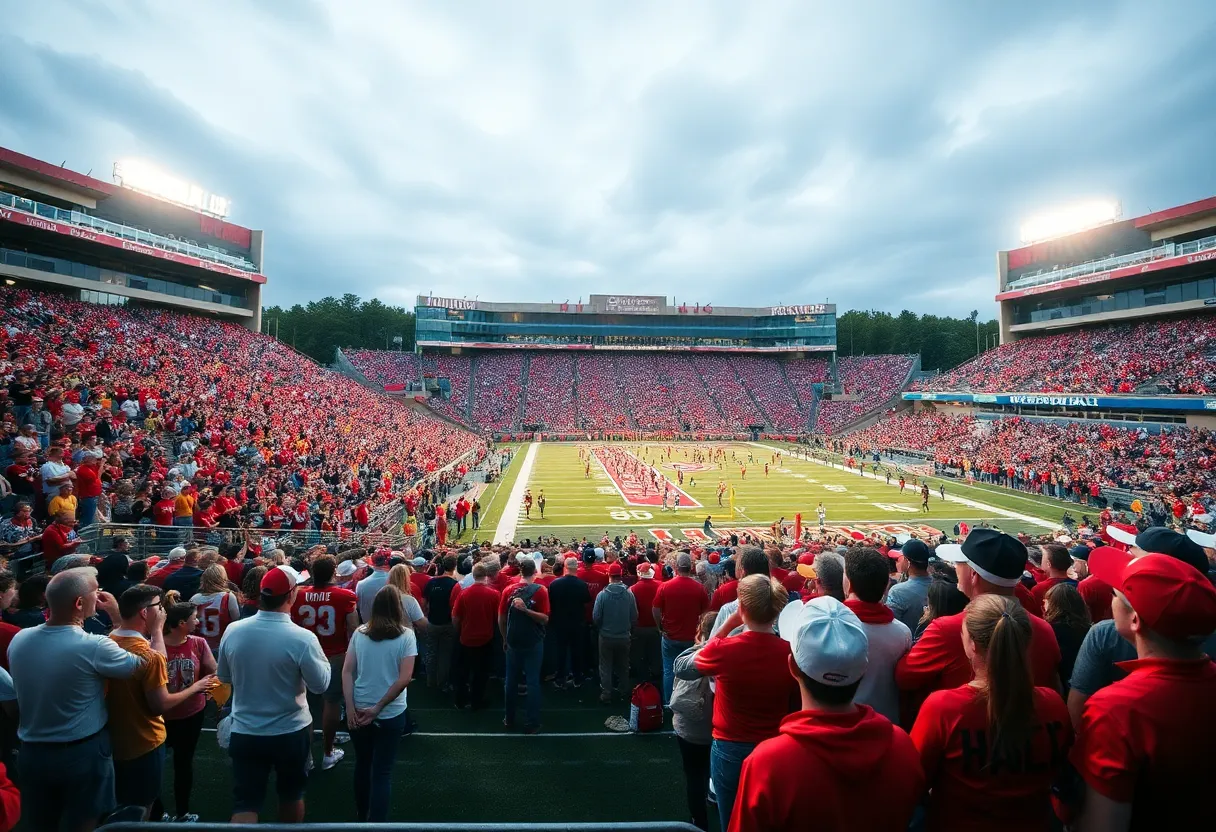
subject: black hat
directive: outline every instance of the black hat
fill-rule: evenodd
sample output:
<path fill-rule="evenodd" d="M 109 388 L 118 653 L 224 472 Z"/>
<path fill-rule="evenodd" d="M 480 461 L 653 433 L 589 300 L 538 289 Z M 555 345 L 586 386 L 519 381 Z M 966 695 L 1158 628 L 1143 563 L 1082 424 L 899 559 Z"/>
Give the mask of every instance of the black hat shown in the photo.
<path fill-rule="evenodd" d="M 918 565 L 927 566 L 932 555 L 928 547 L 923 541 L 913 538 L 903 543 L 899 550 L 900 554 L 910 562 Z"/>
<path fill-rule="evenodd" d="M 1167 555 L 1190 565 L 1205 575 L 1210 569 L 1206 555 L 1201 547 L 1188 536 L 1164 527 L 1150 527 L 1136 536 L 1134 546 L 1146 552 Z"/>
<path fill-rule="evenodd" d="M 1089 546 L 1083 545 L 1077 545 L 1072 547 L 1069 551 L 1070 556 L 1075 560 L 1087 561 L 1090 553 L 1092 550 Z"/>
<path fill-rule="evenodd" d="M 583 562 L 587 564 L 594 564 L 597 558 L 594 549 L 585 549 L 582 556 Z"/>
<path fill-rule="evenodd" d="M 937 547 L 935 554 L 940 559 L 954 563 L 968 563 L 980 577 L 992 584 L 1003 587 L 1014 587 L 1021 580 L 1027 561 L 1027 548 L 1016 538 L 992 528 L 978 528 L 971 531 L 961 546 L 953 544 L 944 544 Z"/>

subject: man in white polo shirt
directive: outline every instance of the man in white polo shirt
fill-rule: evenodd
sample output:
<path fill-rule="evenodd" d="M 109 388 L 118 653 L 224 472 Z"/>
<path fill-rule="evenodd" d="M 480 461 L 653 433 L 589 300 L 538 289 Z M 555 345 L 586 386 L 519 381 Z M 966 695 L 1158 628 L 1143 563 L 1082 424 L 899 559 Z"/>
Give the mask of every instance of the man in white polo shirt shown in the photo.
<path fill-rule="evenodd" d="M 289 566 L 278 566 L 266 573 L 260 584 L 259 612 L 252 617 L 232 623 L 225 632 L 219 646 L 217 677 L 232 686 L 232 723 L 229 752 L 233 765 L 234 812 L 231 823 L 257 823 L 271 769 L 275 770 L 280 823 L 301 823 L 304 815 L 304 798 L 311 745 L 311 718 L 305 693 L 322 694 L 329 685 L 331 669 L 315 634 L 292 623 L 290 612 L 302 576 Z"/>

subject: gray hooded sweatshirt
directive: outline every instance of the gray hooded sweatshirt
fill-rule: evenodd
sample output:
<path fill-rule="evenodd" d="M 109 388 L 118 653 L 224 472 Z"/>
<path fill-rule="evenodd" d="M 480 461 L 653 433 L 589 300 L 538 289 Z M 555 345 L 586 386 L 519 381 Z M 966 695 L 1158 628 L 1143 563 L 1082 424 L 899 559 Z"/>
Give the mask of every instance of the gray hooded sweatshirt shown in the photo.
<path fill-rule="evenodd" d="M 623 583 L 610 582 L 596 597 L 593 609 L 593 620 L 602 637 L 623 639 L 630 637 L 632 628 L 636 623 L 638 615 L 635 597 Z"/>

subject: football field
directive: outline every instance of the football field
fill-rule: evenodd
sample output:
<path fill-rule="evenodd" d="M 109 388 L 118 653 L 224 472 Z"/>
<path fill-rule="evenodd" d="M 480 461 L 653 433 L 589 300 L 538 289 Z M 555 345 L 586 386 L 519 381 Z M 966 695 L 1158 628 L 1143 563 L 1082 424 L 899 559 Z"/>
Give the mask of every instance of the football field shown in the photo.
<path fill-rule="evenodd" d="M 1068 504 L 1032 495 L 929 478 L 930 500 L 925 512 L 915 474 L 906 471 L 906 488 L 898 488 L 901 470 L 880 465 L 876 475 L 867 468 L 865 476 L 838 464 L 794 456 L 790 447 L 765 443 L 540 443 L 521 445 L 499 484 L 482 499 L 486 508 L 478 539 L 491 538 L 497 542 L 520 541 L 552 536 L 562 539 L 636 534 L 644 540 L 704 541 L 703 526 L 708 516 L 719 535 L 735 529 L 766 537 L 773 522 L 782 518 L 791 529 L 799 513 L 804 527 L 818 527 L 817 506 L 824 505 L 827 527 L 848 532 L 881 528 L 888 531 L 951 531 L 960 520 L 974 526 L 983 521 L 1009 531 L 1054 529 Z M 525 494 L 530 491 L 534 500 L 530 510 L 526 507 Z M 542 492 L 546 503 L 543 517 L 539 505 Z M 661 494 L 665 488 L 669 496 L 664 506 Z M 471 529 L 461 539 L 473 539 Z M 945 486 L 944 500 L 938 486 Z"/>

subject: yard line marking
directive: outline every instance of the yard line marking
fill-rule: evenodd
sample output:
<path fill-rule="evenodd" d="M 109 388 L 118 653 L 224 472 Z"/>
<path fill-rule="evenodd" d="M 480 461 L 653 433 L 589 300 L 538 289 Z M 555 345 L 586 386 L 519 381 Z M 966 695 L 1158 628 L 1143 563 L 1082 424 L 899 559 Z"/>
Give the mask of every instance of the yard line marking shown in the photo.
<path fill-rule="evenodd" d="M 518 515 L 522 510 L 523 497 L 526 490 L 540 445 L 536 442 L 531 442 L 528 447 L 521 464 L 521 468 L 512 489 L 500 523 L 496 528 L 493 540 L 494 544 L 502 544 L 511 542 L 514 538 L 519 521 Z"/>
<path fill-rule="evenodd" d="M 488 517 L 491 508 L 502 490 L 501 486 L 502 480 L 505 475 L 510 469 L 518 456 L 518 453 L 513 453 L 506 467 L 499 472 L 499 482 L 488 504 L 483 509 L 480 516 L 484 517 Z"/>
<path fill-rule="evenodd" d="M 1043 528 L 1052 529 L 1057 528 L 1056 524 L 1035 517 L 949 494 L 946 499 L 947 502 L 953 502 L 972 508 L 992 512 L 996 515 L 1008 519 L 1017 519 Z M 843 465 L 825 462 L 813 457 L 810 462 L 825 467 L 837 469 L 843 472 L 848 470 Z M 873 474 L 867 473 L 863 470 L 859 476 L 866 478 L 871 478 L 877 483 L 882 483 L 883 479 L 877 473 Z M 789 453 L 778 448 L 757 442 L 748 443 L 775 452 Z M 886 483 L 889 487 L 898 488 L 897 482 Z"/>

